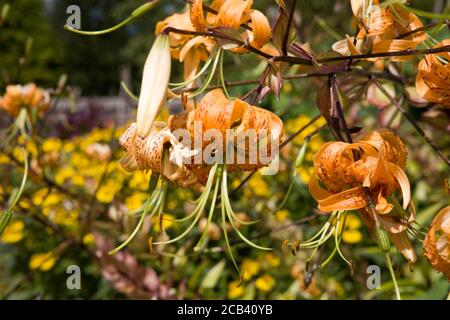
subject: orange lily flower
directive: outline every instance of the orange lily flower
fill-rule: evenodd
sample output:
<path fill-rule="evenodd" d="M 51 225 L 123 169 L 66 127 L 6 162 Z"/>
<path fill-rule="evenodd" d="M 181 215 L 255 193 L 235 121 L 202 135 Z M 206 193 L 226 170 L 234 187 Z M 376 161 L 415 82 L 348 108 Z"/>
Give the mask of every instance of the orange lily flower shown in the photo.
<path fill-rule="evenodd" d="M 424 254 L 434 269 L 444 274 L 450 282 L 450 205 L 440 211 L 434 219 L 424 241 Z"/>
<path fill-rule="evenodd" d="M 400 51 L 414 48 L 426 40 L 426 35 L 424 31 L 414 33 L 406 37 L 398 37 L 413 30 L 423 27 L 422 23 L 416 15 L 396 5 L 384 7 L 380 6 L 378 1 L 374 0 L 369 8 L 369 1 L 355 0 L 351 0 L 352 11 L 357 19 L 360 30 L 355 39 L 348 36 L 346 39 L 336 42 L 333 46 L 333 50 L 344 55 L 354 54 L 360 54 L 364 52 L 379 53 Z M 409 56 L 403 56 L 399 57 L 392 57 L 391 61 L 407 61 L 413 58 Z M 368 59 L 374 61 L 379 59 Z"/>
<path fill-rule="evenodd" d="M 21 108 L 34 109 L 38 109 L 40 114 L 44 113 L 50 106 L 50 96 L 45 90 L 38 88 L 34 83 L 30 83 L 24 86 L 20 85 L 8 85 L 4 96 L 0 98 L 0 108 L 3 109 L 10 114 L 15 117 L 18 115 Z"/>
<path fill-rule="evenodd" d="M 190 156 L 193 154 L 179 143 L 171 133 L 166 124 L 162 122 L 155 122 L 152 127 L 149 134 L 144 138 L 137 136 L 137 127 L 134 122 L 120 138 L 119 142 L 126 151 L 125 155 L 120 162 L 125 171 L 132 172 L 139 170 L 152 170 L 152 172 L 158 173 L 170 181 L 178 185 L 185 187 L 194 185 L 198 182 L 197 178 L 190 173 L 182 163 L 177 163 L 173 161 L 176 154 L 180 154 L 183 156 Z M 171 144 L 170 151 L 165 146 L 166 144 Z"/>
<path fill-rule="evenodd" d="M 252 9 L 253 0 L 216 0 L 211 4 L 211 8 L 217 11 L 217 15 L 209 13 L 205 16 L 203 6 L 203 0 L 194 0 L 189 10 L 181 14 L 175 14 L 156 24 L 156 34 L 161 33 L 166 27 L 172 27 L 188 31 L 196 31 L 203 32 L 211 28 L 222 27 L 226 27 L 238 30 L 241 24 L 249 22 L 250 30 L 245 30 L 242 34 L 242 39 L 247 40 L 253 47 L 260 48 L 270 40 L 271 36 L 271 28 L 268 19 L 260 11 Z M 216 42 L 212 38 L 200 36 L 183 35 L 170 33 L 170 44 L 172 57 L 179 60 L 184 63 L 184 76 L 185 80 L 191 80 L 197 72 L 201 61 L 206 61 L 211 53 Z M 244 53 L 248 51 L 243 48 L 232 48 L 230 50 L 236 53 Z"/>
<path fill-rule="evenodd" d="M 401 191 L 403 200 L 403 209 L 407 208 L 411 200 L 409 180 L 403 170 L 406 164 L 407 152 L 405 146 L 398 136 L 388 130 L 372 131 L 355 143 L 331 142 L 324 145 L 313 158 L 314 171 L 310 180 L 309 187 L 312 196 L 318 201 L 319 209 L 325 212 L 359 210 L 364 221 L 372 232 L 375 227 L 375 218 L 379 220 L 382 228 L 386 230 L 394 244 L 405 256 L 409 261 L 414 262 L 416 258 L 414 251 L 407 237 L 406 233 L 409 223 L 414 220 L 414 212 L 408 217 L 398 217 L 394 205 L 387 200 L 397 190 Z M 373 217 L 367 209 L 369 205 L 367 198 L 369 196 L 374 205 L 377 217 Z"/>
<path fill-rule="evenodd" d="M 440 104 L 450 108 L 450 64 L 446 64 L 435 55 L 426 55 L 419 64 L 418 68 L 418 72 L 416 80 L 416 89 L 420 96 L 427 101 Z M 450 40 L 445 40 L 435 47 L 442 47 L 440 46 L 450 45 Z M 438 56 L 450 60 L 450 53 L 443 53 Z"/>

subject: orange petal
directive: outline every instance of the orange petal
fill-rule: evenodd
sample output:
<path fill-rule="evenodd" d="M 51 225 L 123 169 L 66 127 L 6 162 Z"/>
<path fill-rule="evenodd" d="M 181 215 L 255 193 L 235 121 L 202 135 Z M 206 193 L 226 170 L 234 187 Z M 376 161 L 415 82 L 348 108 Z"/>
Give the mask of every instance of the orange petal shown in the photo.
<path fill-rule="evenodd" d="M 395 177 L 397 181 L 400 186 L 402 193 L 403 203 L 403 207 L 405 210 L 408 206 L 411 200 L 411 194 L 409 181 L 406 175 L 402 169 L 398 166 L 394 164 L 390 163 L 389 164 L 389 168 L 391 172 Z"/>
<path fill-rule="evenodd" d="M 410 263 L 414 263 L 417 259 L 414 249 L 411 244 L 407 236 L 407 234 L 404 230 L 404 232 L 398 233 L 388 233 L 391 240 L 394 244 L 394 245 L 404 256 Z"/>
<path fill-rule="evenodd" d="M 316 201 L 322 200 L 330 196 L 332 194 L 325 189 L 321 188 L 318 182 L 317 173 L 315 169 L 310 178 L 309 185 L 308 183 L 309 190 L 311 194 Z"/>
<path fill-rule="evenodd" d="M 257 48 L 260 48 L 270 40 L 271 36 L 271 27 L 267 18 L 264 14 L 257 10 L 251 10 L 250 13 L 252 31 L 250 35 L 250 41 L 251 45 Z"/>
<path fill-rule="evenodd" d="M 206 30 L 206 22 L 203 10 L 203 0 L 193 0 L 190 9 L 190 18 L 193 25 L 197 31 L 202 32 Z"/>
<path fill-rule="evenodd" d="M 329 212 L 337 210 L 343 211 L 348 210 L 355 210 L 360 209 L 366 206 L 366 202 L 364 192 L 361 187 L 355 187 L 330 196 L 322 200 L 318 201 L 320 210 L 325 212 Z"/>
<path fill-rule="evenodd" d="M 243 23 L 250 19 L 246 11 L 250 9 L 254 0 L 247 0 L 249 1 L 241 0 L 229 0 L 224 2 L 220 9 L 218 13 L 217 26 L 225 26 L 237 29 Z"/>

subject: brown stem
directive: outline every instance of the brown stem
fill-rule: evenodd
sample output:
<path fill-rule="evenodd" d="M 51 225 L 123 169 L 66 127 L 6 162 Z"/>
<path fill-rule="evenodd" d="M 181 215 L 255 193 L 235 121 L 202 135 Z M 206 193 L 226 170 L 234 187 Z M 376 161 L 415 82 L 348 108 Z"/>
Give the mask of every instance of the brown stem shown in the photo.
<path fill-rule="evenodd" d="M 346 136 L 346 142 L 350 143 L 354 142 L 352 140 L 351 134 L 346 121 L 345 118 L 342 107 L 339 97 L 339 93 L 336 79 L 336 75 L 330 75 L 329 80 L 330 84 L 331 96 L 331 101 L 333 108 L 337 113 L 337 115 L 340 121 L 339 132 L 341 128 L 342 128 Z M 339 134 L 340 136 L 340 131 Z"/>
<path fill-rule="evenodd" d="M 324 63 L 344 61 L 350 60 L 391 57 L 408 56 L 424 54 L 433 54 L 446 52 L 450 52 L 450 45 L 446 45 L 441 47 L 429 49 L 409 49 L 398 51 L 389 52 L 373 53 L 345 56 L 340 56 L 327 58 L 317 59 L 316 62 L 319 63 Z M 311 61 L 304 59 L 296 57 L 286 56 L 279 56 L 274 58 L 275 61 L 283 61 L 291 64 L 310 65 L 312 64 Z"/>
<path fill-rule="evenodd" d="M 217 38 L 227 40 L 236 44 L 242 47 L 267 59 L 275 58 L 273 56 L 262 51 L 252 46 L 248 43 L 240 40 L 229 37 L 226 35 L 215 30 L 210 30 L 203 32 L 183 30 L 172 27 L 166 27 L 162 32 L 162 34 L 176 33 L 179 34 L 197 36 L 201 36 Z"/>
<path fill-rule="evenodd" d="M 374 82 L 379 89 L 403 115 L 410 123 L 422 137 L 430 146 L 443 161 L 450 167 L 450 161 L 447 157 L 437 145 L 429 138 L 425 132 L 417 123 L 407 112 L 399 102 L 387 92 L 385 88 L 374 78 Z"/>
<path fill-rule="evenodd" d="M 296 6 L 297 0 L 293 0 L 292 3 L 289 14 L 287 27 L 285 31 L 282 48 L 282 51 L 285 57 L 286 56 L 288 55 L 288 44 L 290 32 L 292 26 L 294 14 Z"/>

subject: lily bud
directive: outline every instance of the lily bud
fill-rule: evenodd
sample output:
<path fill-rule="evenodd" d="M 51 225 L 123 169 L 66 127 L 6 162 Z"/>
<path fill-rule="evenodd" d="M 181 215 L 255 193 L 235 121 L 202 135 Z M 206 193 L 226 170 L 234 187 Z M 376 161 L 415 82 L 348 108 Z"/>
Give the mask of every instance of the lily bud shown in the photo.
<path fill-rule="evenodd" d="M 159 35 L 156 39 L 152 47 L 144 67 L 143 76 L 137 114 L 137 133 L 141 138 L 145 138 L 149 133 L 155 119 L 159 113 L 165 101 L 167 92 L 171 69 L 171 60 L 169 43 L 169 39 L 167 35 Z"/>

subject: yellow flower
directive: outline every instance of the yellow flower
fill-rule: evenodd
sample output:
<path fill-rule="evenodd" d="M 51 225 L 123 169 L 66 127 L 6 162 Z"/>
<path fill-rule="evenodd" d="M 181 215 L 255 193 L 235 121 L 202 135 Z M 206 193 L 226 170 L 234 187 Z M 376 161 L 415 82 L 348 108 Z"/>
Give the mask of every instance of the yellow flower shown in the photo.
<path fill-rule="evenodd" d="M 96 196 L 97 200 L 103 203 L 110 203 L 114 198 L 115 194 L 119 191 L 121 187 L 121 183 L 116 183 L 118 182 L 113 180 L 109 180 L 101 186 L 97 192 Z"/>
<path fill-rule="evenodd" d="M 270 195 L 270 191 L 268 185 L 263 178 L 259 173 L 257 173 L 250 179 L 248 183 L 249 187 L 248 189 L 255 193 L 258 197 L 266 197 Z"/>
<path fill-rule="evenodd" d="M 82 242 L 86 245 L 90 245 L 94 243 L 95 243 L 95 239 L 93 234 L 91 233 L 89 233 L 85 235 L 84 236 L 82 240 Z"/>
<path fill-rule="evenodd" d="M 39 190 L 33 195 L 32 200 L 33 204 L 37 206 L 41 205 L 44 199 L 47 195 L 49 193 L 49 189 L 48 188 L 44 188 Z"/>
<path fill-rule="evenodd" d="M 4 154 L 0 154 L 0 165 L 3 164 L 9 164 L 10 162 L 10 161 L 9 157 Z"/>
<path fill-rule="evenodd" d="M 273 277 L 268 274 L 266 274 L 256 279 L 255 283 L 255 287 L 259 290 L 265 292 L 267 292 L 271 290 L 274 286 L 276 282 L 276 281 Z"/>
<path fill-rule="evenodd" d="M 301 128 L 305 127 L 312 119 L 305 115 L 301 115 L 294 119 L 288 120 L 285 125 L 286 131 L 291 134 L 298 132 Z M 299 144 L 303 144 L 305 137 L 307 136 L 320 127 L 325 124 L 326 120 L 322 117 L 307 128 L 294 139 L 294 143 Z"/>
<path fill-rule="evenodd" d="M 46 153 L 54 151 L 58 151 L 60 150 L 62 146 L 62 142 L 60 139 L 56 138 L 49 138 L 44 141 L 42 145 L 42 150 Z"/>
<path fill-rule="evenodd" d="M 350 244 L 354 244 L 360 242 L 362 239 L 362 233 L 358 230 L 361 226 L 361 221 L 354 215 L 348 214 L 346 218 L 346 222 L 344 230 L 342 236 L 342 240 L 346 243 Z"/>
<path fill-rule="evenodd" d="M 250 259 L 246 258 L 248 259 L 244 259 L 241 265 L 241 269 L 243 274 L 243 279 L 247 281 L 248 280 L 249 280 L 259 272 L 260 268 L 260 263 L 257 261 Z"/>
<path fill-rule="evenodd" d="M 134 193 L 134 194 L 130 196 L 125 199 L 125 204 L 129 211 L 132 211 L 141 207 L 144 203 L 147 197 L 147 194 L 143 193 Z"/>
<path fill-rule="evenodd" d="M 52 269 L 55 264 L 57 260 L 57 258 L 54 254 L 53 252 L 43 252 L 45 253 L 41 253 L 33 254 L 30 259 L 29 263 L 29 267 L 31 270 L 35 270 L 39 269 L 41 271 L 46 272 Z"/>
<path fill-rule="evenodd" d="M 231 299 L 235 299 L 243 295 L 244 293 L 244 289 L 242 285 L 240 286 L 239 287 L 240 281 L 236 280 L 237 281 L 233 281 L 228 284 L 228 298 Z"/>
<path fill-rule="evenodd" d="M 74 142 L 72 142 L 68 141 L 70 142 L 65 142 L 63 147 L 63 151 L 66 153 L 70 153 L 75 150 L 76 146 Z"/>
<path fill-rule="evenodd" d="M 133 174 L 131 179 L 129 183 L 129 186 L 134 189 L 140 189 L 145 190 L 148 186 L 149 177 L 143 172 L 142 171 L 138 171 Z"/>
<path fill-rule="evenodd" d="M 282 209 L 284 210 L 280 210 L 275 213 L 275 216 L 278 221 L 281 222 L 285 221 L 288 217 L 289 215 L 289 211 L 286 209 Z"/>
<path fill-rule="evenodd" d="M 0 240 L 5 243 L 14 243 L 18 242 L 23 239 L 24 236 L 23 231 L 25 226 L 24 223 L 20 220 L 15 220 L 10 223 L 6 228 L 1 236 Z"/>
<path fill-rule="evenodd" d="M 76 174 L 78 175 L 73 176 L 71 180 L 72 184 L 76 186 L 84 186 L 86 181 L 85 182 L 85 178 L 81 175 Z"/>
<path fill-rule="evenodd" d="M 173 226 L 175 222 L 174 221 L 175 217 L 173 215 L 169 214 L 163 214 L 162 217 L 162 226 L 164 230 L 166 230 Z M 153 216 L 152 218 L 152 222 L 154 230 L 157 232 L 161 232 L 160 227 L 160 223 L 159 216 Z"/>
<path fill-rule="evenodd" d="M 63 184 L 66 180 L 66 179 L 70 178 L 75 175 L 76 172 L 75 172 L 74 168 L 66 166 L 59 169 L 55 176 L 55 182 L 58 184 Z"/>
<path fill-rule="evenodd" d="M 266 253 L 261 257 L 263 257 L 263 261 L 267 262 L 269 266 L 274 268 L 279 266 L 280 264 L 280 260 L 275 254 L 271 253 Z"/>
<path fill-rule="evenodd" d="M 44 207 L 48 207 L 53 206 L 60 203 L 62 200 L 62 196 L 59 194 L 50 194 L 44 199 L 41 205 Z"/>

